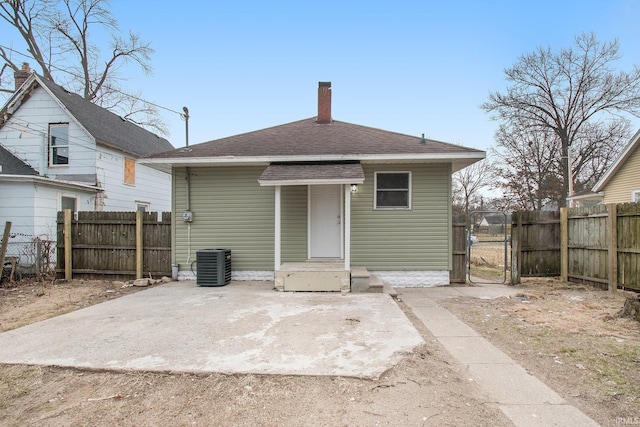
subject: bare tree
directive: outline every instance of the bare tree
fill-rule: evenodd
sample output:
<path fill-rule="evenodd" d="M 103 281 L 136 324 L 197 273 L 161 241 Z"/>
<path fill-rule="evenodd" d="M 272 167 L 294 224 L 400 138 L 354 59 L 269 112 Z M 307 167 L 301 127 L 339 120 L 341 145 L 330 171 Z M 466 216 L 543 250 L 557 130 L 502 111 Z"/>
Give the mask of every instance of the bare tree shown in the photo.
<path fill-rule="evenodd" d="M 597 157 L 601 154 L 598 150 L 587 149 L 607 133 L 617 141 L 607 141 L 610 146 L 629 137 L 628 124 L 622 114 L 627 113 L 640 117 L 640 69 L 636 65 L 631 72 L 615 71 L 613 65 L 619 58 L 619 45 L 617 40 L 607 43 L 600 43 L 592 33 L 577 36 L 575 48 L 562 49 L 558 52 L 540 48 L 533 53 L 522 56 L 514 66 L 505 70 L 506 78 L 511 84 L 505 93 L 493 92 L 481 107 L 504 124 L 527 122 L 530 126 L 530 132 L 540 132 L 547 137 L 547 131 L 552 131 L 559 143 L 559 147 L 552 146 L 553 152 L 561 161 L 562 194 L 566 197 L 569 189 L 570 167 L 570 148 L 578 144 L 583 157 L 581 165 L 604 166 L 607 161 L 593 161 L 587 154 Z M 564 206 L 565 198 L 560 198 L 558 206 Z"/>
<path fill-rule="evenodd" d="M 43 76 L 52 81 L 61 81 L 70 90 L 97 104 L 109 109 L 139 124 L 166 134 L 167 130 L 155 107 L 140 100 L 139 96 L 133 96 L 124 92 L 120 87 L 121 77 L 118 73 L 124 65 L 134 63 L 146 73 L 151 73 L 150 57 L 153 52 L 150 43 L 142 41 L 138 35 L 131 32 L 125 37 L 121 37 L 116 20 L 110 15 L 109 0 L 9 0 L 0 2 L 0 17 L 15 29 L 27 47 L 27 51 L 40 68 Z M 111 39 L 107 54 L 103 56 L 101 48 L 94 44 L 90 36 L 101 31 L 106 33 Z M 17 71 L 24 58 L 14 59 L 11 51 L 0 47 L 0 56 L 11 69 Z M 2 90 L 13 92 L 13 88 L 6 87 Z"/>
<path fill-rule="evenodd" d="M 454 173 L 452 177 L 453 184 L 452 195 L 454 205 L 467 217 L 472 208 L 479 208 L 481 204 L 481 190 L 490 186 L 489 165 L 488 160 L 482 160 Z"/>
<path fill-rule="evenodd" d="M 495 137 L 497 147 L 491 148 L 491 154 L 496 160 L 493 165 L 493 174 L 495 181 L 495 186 L 501 189 L 503 193 L 503 198 L 511 208 L 536 210 L 551 202 L 555 202 L 564 197 L 562 192 L 561 169 L 562 160 L 557 154 L 560 149 L 559 139 L 549 130 L 533 132 L 525 123 L 512 123 L 508 125 L 501 125 Z"/>

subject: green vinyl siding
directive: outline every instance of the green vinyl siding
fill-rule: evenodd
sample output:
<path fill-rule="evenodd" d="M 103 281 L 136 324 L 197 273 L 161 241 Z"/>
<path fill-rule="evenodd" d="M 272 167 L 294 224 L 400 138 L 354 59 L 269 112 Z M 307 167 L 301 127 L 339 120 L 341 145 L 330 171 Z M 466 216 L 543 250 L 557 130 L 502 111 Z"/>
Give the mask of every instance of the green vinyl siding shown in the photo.
<path fill-rule="evenodd" d="M 274 254 L 274 187 L 261 187 L 258 183 L 258 178 L 264 170 L 264 166 L 258 167 L 191 167 L 190 191 L 191 195 L 190 200 L 193 217 L 189 234 L 188 224 L 182 220 L 182 215 L 187 208 L 186 188 L 187 190 L 186 168 L 174 168 L 173 180 L 174 252 L 174 262 L 180 264 L 180 269 L 185 270 L 196 257 L 196 250 L 210 248 L 223 248 L 232 250 L 232 270 L 273 270 Z"/>
<path fill-rule="evenodd" d="M 351 265 L 365 267 L 371 270 L 450 270 L 450 249 L 451 211 L 450 207 L 451 169 L 449 164 L 400 164 L 396 165 L 363 165 L 366 180 L 351 197 Z M 180 270 L 188 270 L 191 262 L 195 260 L 197 249 L 216 248 L 232 249 L 233 270 L 273 270 L 274 246 L 275 190 L 272 186 L 260 187 L 258 178 L 264 170 L 264 166 L 246 167 L 191 167 L 191 211 L 194 217 L 190 227 L 181 218 L 187 207 L 187 193 L 186 168 L 175 168 L 173 174 L 173 262 L 180 264 Z M 282 221 L 282 262 L 300 262 L 307 259 L 307 218 L 308 188 L 304 186 L 284 186 L 281 193 Z M 374 209 L 374 172 L 411 172 L 411 209 Z"/>
<path fill-rule="evenodd" d="M 281 254 L 282 262 L 303 262 L 307 260 L 307 186 L 283 186 L 281 192 Z"/>
<path fill-rule="evenodd" d="M 388 270 L 392 271 L 409 270 L 450 270 L 450 248 L 451 212 L 450 207 L 451 169 L 449 164 L 407 164 L 405 165 L 363 165 L 365 181 L 352 196 L 351 209 L 351 265 L 365 267 L 371 270 Z M 411 172 L 411 210 L 396 210 L 374 209 L 374 172 Z"/>

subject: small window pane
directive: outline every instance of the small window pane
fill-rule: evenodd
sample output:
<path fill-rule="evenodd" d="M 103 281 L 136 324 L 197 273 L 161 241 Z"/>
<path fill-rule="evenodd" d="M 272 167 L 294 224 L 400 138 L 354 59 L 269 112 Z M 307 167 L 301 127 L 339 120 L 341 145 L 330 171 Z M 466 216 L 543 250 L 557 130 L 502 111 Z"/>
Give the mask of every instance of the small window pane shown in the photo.
<path fill-rule="evenodd" d="M 68 148 L 66 147 L 62 148 L 58 148 L 54 147 L 53 149 L 52 147 L 52 163 L 56 165 L 66 165 L 69 163 Z"/>
<path fill-rule="evenodd" d="M 77 199 L 72 197 L 63 197 L 65 196 L 61 197 L 61 209 L 64 210 L 69 209 L 73 211 L 77 211 L 76 205 Z"/>
<path fill-rule="evenodd" d="M 377 175 L 378 189 L 409 189 L 409 177 L 407 173 L 381 173 Z"/>
<path fill-rule="evenodd" d="M 377 195 L 377 207 L 408 207 L 408 192 L 402 191 L 379 191 Z"/>

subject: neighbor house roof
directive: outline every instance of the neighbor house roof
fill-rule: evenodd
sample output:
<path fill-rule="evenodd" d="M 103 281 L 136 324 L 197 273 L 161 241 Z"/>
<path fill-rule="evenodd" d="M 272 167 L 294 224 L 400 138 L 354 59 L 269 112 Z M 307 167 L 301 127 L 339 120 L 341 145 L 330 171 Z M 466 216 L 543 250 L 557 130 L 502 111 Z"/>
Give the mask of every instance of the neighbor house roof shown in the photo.
<path fill-rule="evenodd" d="M 456 170 L 482 159 L 486 155 L 483 151 L 437 141 L 334 120 L 330 123 L 320 125 L 315 117 L 203 143 L 150 156 L 145 159 L 143 163 L 184 165 L 197 164 L 293 162 L 300 161 L 321 161 L 330 162 L 350 160 L 355 161 L 452 161 Z"/>
<path fill-rule="evenodd" d="M 614 162 L 602 177 L 595 185 L 592 190 L 595 193 L 603 191 L 605 187 L 608 183 L 616 174 L 628 159 L 634 152 L 634 151 L 640 147 L 640 129 L 631 139 L 627 145 L 622 151 Z"/>
<path fill-rule="evenodd" d="M 108 146 L 138 156 L 145 156 L 173 149 L 169 141 L 91 102 L 36 74 L 32 74 L 5 106 L 4 110 L 10 109 L 12 114 L 29 96 L 34 87 L 38 85 L 42 87 L 54 97 L 88 133 L 94 137 L 97 143 Z"/>
<path fill-rule="evenodd" d="M 34 176 L 38 175 L 37 171 L 17 157 L 0 145 L 0 174 L 11 175 L 19 175 Z"/>

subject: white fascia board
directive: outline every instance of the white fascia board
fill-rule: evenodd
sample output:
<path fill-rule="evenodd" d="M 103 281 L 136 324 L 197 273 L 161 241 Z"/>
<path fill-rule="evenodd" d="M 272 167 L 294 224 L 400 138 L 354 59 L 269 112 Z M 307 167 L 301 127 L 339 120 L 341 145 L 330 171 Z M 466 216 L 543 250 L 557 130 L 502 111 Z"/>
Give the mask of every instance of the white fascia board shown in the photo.
<path fill-rule="evenodd" d="M 55 180 L 48 178 L 36 176 L 20 175 L 6 175 L 0 174 L 0 181 L 5 182 L 30 182 L 37 184 L 61 188 L 73 189 L 81 191 L 96 192 L 102 190 L 94 186 L 59 180 Z"/>
<path fill-rule="evenodd" d="M 348 185 L 355 184 L 364 184 L 364 178 L 358 179 L 350 179 L 340 178 L 338 179 L 311 179 L 289 180 L 257 180 L 261 186 L 280 186 L 303 185 L 321 185 L 344 184 Z"/>
<path fill-rule="evenodd" d="M 619 168 L 623 165 L 626 160 L 631 154 L 636 147 L 640 144 L 640 130 L 638 130 L 634 136 L 633 136 L 628 144 L 615 161 L 601 178 L 595 185 L 592 190 L 594 192 L 599 192 L 603 190 L 605 186 L 608 182 L 615 174 Z"/>
<path fill-rule="evenodd" d="M 274 162 L 321 162 L 344 161 L 381 162 L 423 162 L 427 161 L 438 162 L 447 162 L 459 160 L 466 160 L 477 161 L 485 158 L 485 152 L 475 152 L 473 153 L 466 153 L 454 154 L 450 153 L 404 154 L 383 154 L 361 155 L 322 155 L 310 156 L 306 155 L 292 156 L 269 156 L 255 157 L 235 156 L 213 157 L 175 158 L 145 158 L 138 160 L 142 164 L 172 164 L 178 166 L 205 165 L 253 165 L 268 164 Z"/>

